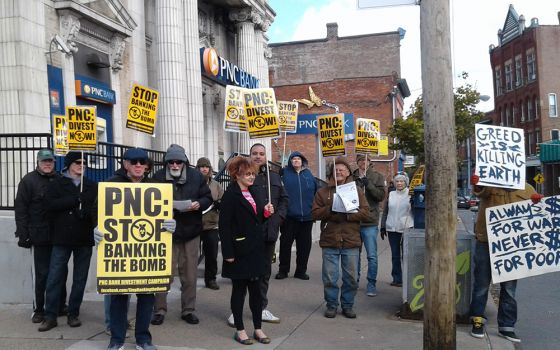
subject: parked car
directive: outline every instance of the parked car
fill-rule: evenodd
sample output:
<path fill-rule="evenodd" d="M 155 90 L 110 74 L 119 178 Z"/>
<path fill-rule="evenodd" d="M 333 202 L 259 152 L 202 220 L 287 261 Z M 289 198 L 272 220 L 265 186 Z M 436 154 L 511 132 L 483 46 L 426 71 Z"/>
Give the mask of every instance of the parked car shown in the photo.
<path fill-rule="evenodd" d="M 470 197 L 468 201 L 469 201 L 469 206 L 471 207 L 478 206 L 480 201 L 478 197 L 474 196 Z"/>
<path fill-rule="evenodd" d="M 457 198 L 457 208 L 462 209 L 469 209 L 470 207 L 469 200 L 468 200 L 463 196 L 458 195 Z"/>

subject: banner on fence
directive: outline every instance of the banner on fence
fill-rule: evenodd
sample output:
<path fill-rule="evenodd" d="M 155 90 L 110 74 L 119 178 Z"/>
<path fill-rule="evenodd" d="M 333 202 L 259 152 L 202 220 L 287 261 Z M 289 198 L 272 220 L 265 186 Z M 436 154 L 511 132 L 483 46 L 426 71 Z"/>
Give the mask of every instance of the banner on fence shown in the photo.
<path fill-rule="evenodd" d="M 96 106 L 66 106 L 66 115 L 68 127 L 68 142 L 69 150 L 80 151 L 95 151 L 97 147 L 97 137 Z"/>
<path fill-rule="evenodd" d="M 323 115 L 317 116 L 317 123 L 319 134 L 319 140 L 323 157 L 336 156 L 340 156 L 345 155 L 344 128 L 344 115 L 340 112 L 339 114 L 329 115 Z"/>
<path fill-rule="evenodd" d="M 68 132 L 66 116 L 64 115 L 59 115 L 53 114 L 53 136 L 54 150 L 54 154 L 60 156 L 64 156 L 68 153 L 69 149 L 68 144 Z"/>
<path fill-rule="evenodd" d="M 152 135 L 154 134 L 157 117 L 157 112 L 159 100 L 159 91 L 134 83 L 136 84 L 133 84 L 129 101 L 126 126 L 127 128 L 143 132 Z"/>
<path fill-rule="evenodd" d="M 553 272 L 560 271 L 560 196 L 544 197 L 538 204 L 533 204 L 530 200 L 499 206 L 487 208 L 485 214 L 486 218 L 492 276 L 493 283 L 497 283 L 512 280 Z"/>

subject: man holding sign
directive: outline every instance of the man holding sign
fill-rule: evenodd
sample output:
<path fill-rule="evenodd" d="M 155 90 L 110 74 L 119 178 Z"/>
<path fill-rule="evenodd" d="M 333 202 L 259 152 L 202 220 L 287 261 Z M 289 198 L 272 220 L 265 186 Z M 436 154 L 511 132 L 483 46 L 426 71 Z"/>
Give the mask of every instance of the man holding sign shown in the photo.
<path fill-rule="evenodd" d="M 524 189 L 515 190 L 493 187 L 483 187 L 479 185 L 479 176 L 473 175 L 471 179 L 474 194 L 480 198 L 479 212 L 475 226 L 476 244 L 474 258 L 475 269 L 470 310 L 472 325 L 471 336 L 478 338 L 484 338 L 484 326 L 486 319 L 484 312 L 488 297 L 488 292 L 491 281 L 492 273 L 490 260 L 486 216 L 485 212 L 487 208 L 531 199 L 535 202 L 540 201 L 541 196 L 537 194 L 532 186 L 526 183 Z M 517 320 L 517 304 L 515 298 L 517 280 L 512 280 L 500 283 L 500 294 L 498 312 L 499 335 L 513 342 L 520 342 L 519 338 L 514 331 L 514 327 Z"/>

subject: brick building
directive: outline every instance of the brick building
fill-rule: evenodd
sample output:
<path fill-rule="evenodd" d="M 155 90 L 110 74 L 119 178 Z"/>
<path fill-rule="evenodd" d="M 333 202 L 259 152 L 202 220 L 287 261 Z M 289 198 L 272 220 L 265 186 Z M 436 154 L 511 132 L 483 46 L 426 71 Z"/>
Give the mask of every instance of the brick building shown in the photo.
<path fill-rule="evenodd" d="M 560 125 L 557 102 L 557 97 L 560 92 L 560 66 L 557 61 L 560 56 L 560 25 L 540 25 L 537 18 L 532 18 L 528 27 L 523 15 L 518 15 L 513 6 L 510 4 L 503 28 L 498 31 L 498 46 L 491 45 L 489 50 L 494 84 L 495 119 L 493 124 L 524 129 L 526 146 L 527 181 L 534 185 L 533 179 L 537 173 L 543 173 L 545 180 L 542 191 L 546 195 L 555 195 L 560 194 L 559 182 L 560 170 L 560 147 L 552 145 L 560 139 Z M 539 157 L 538 146 L 540 146 L 541 156 Z"/>
<path fill-rule="evenodd" d="M 309 86 L 321 100 L 339 106 L 339 112 L 345 114 L 347 139 L 346 146 L 346 154 L 353 163 L 355 159 L 353 135 L 353 126 L 355 118 L 372 118 L 380 121 L 382 135 L 386 134 L 394 118 L 401 116 L 403 108 L 403 99 L 410 95 L 406 80 L 400 78 L 400 41 L 405 34 L 402 30 L 391 32 L 342 37 L 338 37 L 338 25 L 330 22 L 327 26 L 327 37 L 322 39 L 269 44 L 272 54 L 269 64 L 270 86 L 274 88 L 277 100 L 309 99 Z M 300 102 L 299 109 L 297 134 L 288 134 L 286 141 L 286 154 L 296 150 L 301 152 L 307 157 L 311 169 L 316 176 L 325 178 L 325 161 L 321 156 L 316 133 L 316 125 L 312 125 L 316 115 L 336 113 L 334 109 L 325 105 L 309 108 Z M 373 156 L 376 169 L 387 176 L 391 176 L 397 171 L 400 158 L 398 152 L 389 151 L 389 156 Z M 284 147 L 284 139 L 280 138 L 272 147 L 273 160 L 281 161 Z"/>

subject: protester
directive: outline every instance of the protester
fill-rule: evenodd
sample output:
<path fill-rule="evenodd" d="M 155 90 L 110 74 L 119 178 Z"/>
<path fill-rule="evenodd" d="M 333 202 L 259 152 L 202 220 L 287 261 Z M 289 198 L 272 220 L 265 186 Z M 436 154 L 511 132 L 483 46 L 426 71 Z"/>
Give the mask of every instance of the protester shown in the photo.
<path fill-rule="evenodd" d="M 309 276 L 306 272 L 312 243 L 312 230 L 314 221 L 311 214 L 311 210 L 315 194 L 317 190 L 317 183 L 312 173 L 307 167 L 308 161 L 301 153 L 296 151 L 291 154 L 288 160 L 288 165 L 283 169 L 282 178 L 285 189 L 290 199 L 286 219 L 281 227 L 280 244 L 280 256 L 279 271 L 275 277 L 277 279 L 283 279 L 287 277 L 290 270 L 291 250 L 294 240 L 296 241 L 296 269 L 293 277 L 305 280 L 309 280 Z"/>
<path fill-rule="evenodd" d="M 123 154 L 123 167 L 115 172 L 114 176 L 107 180 L 107 182 L 132 183 L 146 183 L 151 182 L 146 176 L 149 157 L 145 150 L 138 148 L 130 148 Z M 111 294 L 110 311 L 110 323 L 111 337 L 108 350 L 123 350 L 128 323 L 127 318 L 129 299 L 129 295 L 123 294 Z M 136 345 L 136 350 L 158 350 L 152 343 L 152 337 L 149 330 L 150 320 L 154 304 L 155 298 L 153 293 L 136 294 L 137 299 L 136 310 L 135 335 Z M 172 219 L 163 221 L 162 228 L 168 232 L 172 233 L 175 229 L 176 223 Z M 103 234 L 97 226 L 94 230 L 94 237 L 97 244 L 103 239 Z"/>
<path fill-rule="evenodd" d="M 485 213 L 487 208 L 532 199 L 534 203 L 538 203 L 543 196 L 538 194 L 531 185 L 525 183 L 525 188 L 520 190 L 514 190 L 502 188 L 477 186 L 478 176 L 474 175 L 471 181 L 474 195 L 480 198 L 479 211 L 475 226 L 476 244 L 474 258 L 474 279 L 470 309 L 472 326 L 471 335 L 477 338 L 484 338 L 484 326 L 486 322 L 485 309 L 488 297 L 488 292 L 492 275 L 491 271 L 486 219 Z M 521 342 L 520 338 L 515 333 L 515 324 L 517 320 L 517 304 L 515 297 L 517 280 L 512 280 L 500 283 L 500 292 L 497 318 L 499 335 L 513 342 Z"/>
<path fill-rule="evenodd" d="M 65 286 L 69 258 L 73 255 L 73 277 L 72 286 L 69 298 L 67 323 L 71 327 L 78 327 L 82 324 L 79 318 L 81 304 L 83 299 L 94 243 L 92 232 L 94 227 L 91 213 L 97 193 L 97 184 L 84 177 L 86 165 L 86 156 L 81 152 L 68 152 L 64 159 L 64 167 L 61 177 L 57 177 L 47 189 L 45 200 L 45 206 L 48 213 L 49 223 L 52 228 L 51 232 L 53 245 L 46 290 L 46 306 L 45 319 L 39 328 L 40 332 L 47 331 L 57 326 L 57 316 L 60 305 L 61 294 Z"/>
<path fill-rule="evenodd" d="M 365 155 L 359 154 L 356 159 L 358 167 L 353 174 L 355 180 L 363 191 L 368 202 L 369 210 L 369 216 L 367 220 L 361 222 L 360 229 L 361 238 L 366 251 L 368 264 L 367 281 L 366 295 L 372 297 L 377 295 L 376 283 L 377 279 L 378 264 L 377 257 L 377 238 L 379 219 L 380 214 L 379 207 L 385 196 L 385 180 L 383 175 L 373 169 L 370 165 L 369 161 Z M 358 265 L 358 276 L 360 275 L 361 265 L 359 258 Z"/>
<path fill-rule="evenodd" d="M 218 290 L 219 287 L 216 281 L 217 271 L 217 267 L 218 245 L 219 241 L 218 228 L 219 210 L 220 202 L 224 192 L 222 186 L 212 178 L 213 172 L 211 164 L 208 158 L 202 157 L 197 162 L 196 166 L 206 180 L 211 192 L 213 203 L 211 207 L 204 213 L 202 218 L 203 224 L 203 230 L 201 235 L 202 243 L 202 248 L 204 253 L 205 267 L 204 278 L 206 287 L 213 290 Z"/>
<path fill-rule="evenodd" d="M 334 196 L 338 185 L 349 183 L 353 181 L 350 167 L 345 157 L 338 157 L 331 166 L 327 187 L 319 189 L 315 196 L 312 211 L 313 219 L 321 221 L 321 231 L 319 244 L 322 249 L 322 278 L 324 286 L 324 297 L 327 308 L 324 315 L 328 318 L 336 317 L 340 293 L 340 303 L 343 315 L 348 318 L 355 318 L 356 314 L 353 308 L 355 296 L 358 288 L 357 277 L 357 270 L 359 255 L 359 250 L 361 246 L 360 229 L 360 222 L 367 220 L 369 211 L 367 201 L 362 190 L 358 191 L 359 207 L 357 213 L 346 213 L 336 212 L 332 210 Z M 339 274 L 342 269 L 342 287 L 338 287 Z"/>
<path fill-rule="evenodd" d="M 274 206 L 265 201 L 265 196 L 260 186 L 254 185 L 257 166 L 248 159 L 240 156 L 231 160 L 228 166 L 229 173 L 233 181 L 228 187 L 222 199 L 222 204 L 219 217 L 219 231 L 223 257 L 222 276 L 232 280 L 232 293 L 230 303 L 236 330 L 234 339 L 245 346 L 254 343 L 248 336 L 243 323 L 243 311 L 245 296 L 249 291 L 249 304 L 252 314 L 254 329 L 254 337 L 259 343 L 267 344 L 271 341 L 261 329 L 262 317 L 262 304 L 261 281 L 266 271 L 265 255 L 263 231 L 265 230 L 265 218 L 269 220 L 274 213 Z"/>
<path fill-rule="evenodd" d="M 51 149 L 41 149 L 37 154 L 37 165 L 35 169 L 23 177 L 18 186 L 15 202 L 15 212 L 16 230 L 15 235 L 18 239 L 18 246 L 27 249 L 32 248 L 34 271 L 34 307 L 33 314 L 31 319 L 33 323 L 40 323 L 44 321 L 45 313 L 45 294 L 52 249 L 52 241 L 45 208 L 44 201 L 47 186 L 60 176 L 55 170 L 55 157 Z M 66 315 L 67 309 L 65 304 L 66 296 L 66 286 L 64 285 L 60 294 L 60 304 L 59 316 Z M 67 270 L 65 270 L 62 279 L 66 282 Z"/>
<path fill-rule="evenodd" d="M 384 239 L 388 235 L 391 250 L 392 268 L 391 274 L 392 278 L 391 286 L 402 287 L 402 268 L 401 264 L 402 254 L 402 237 L 405 230 L 414 226 L 408 187 L 409 181 L 408 177 L 404 174 L 399 174 L 394 177 L 393 181 L 395 185 L 395 190 L 389 192 L 383 213 L 381 225 L 381 238 Z"/>
<path fill-rule="evenodd" d="M 275 244 L 279 234 L 279 229 L 287 214 L 288 202 L 288 196 L 285 190 L 279 175 L 271 171 L 267 171 L 267 166 L 266 150 L 264 144 L 256 143 L 250 148 L 250 159 L 258 168 L 258 173 L 254 181 L 254 185 L 260 188 L 266 196 L 266 202 L 270 203 L 274 206 L 275 210 L 274 214 L 268 219 L 265 225 L 265 241 L 264 245 L 265 257 L 265 274 L 260 280 L 261 284 L 262 308 L 262 322 L 279 323 L 280 319 L 267 309 L 268 305 L 268 299 L 267 295 L 271 273 L 271 266 L 275 251 Z M 229 315 L 228 324 L 233 327 L 234 326 L 233 315 Z M 269 196 L 268 179 L 267 174 L 270 174 L 270 199 Z"/>
<path fill-rule="evenodd" d="M 203 229 L 202 220 L 202 212 L 212 204 L 212 196 L 205 177 L 197 170 L 189 167 L 189 161 L 182 146 L 175 144 L 171 144 L 163 158 L 167 166 L 155 173 L 154 178 L 156 182 L 173 184 L 173 199 L 174 217 L 177 223 L 177 227 L 173 235 L 173 267 L 178 266 L 178 273 L 181 284 L 181 319 L 190 324 L 198 324 L 199 320 L 195 313 L 197 270 L 200 245 L 200 235 Z M 162 325 L 167 311 L 167 293 L 157 293 L 156 298 L 153 317 L 151 323 L 155 325 Z"/>

